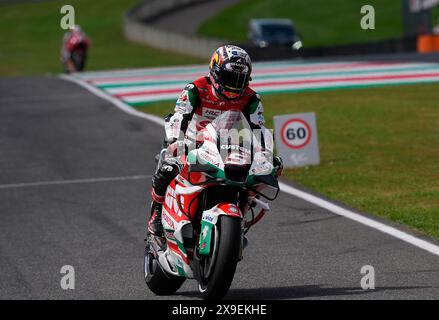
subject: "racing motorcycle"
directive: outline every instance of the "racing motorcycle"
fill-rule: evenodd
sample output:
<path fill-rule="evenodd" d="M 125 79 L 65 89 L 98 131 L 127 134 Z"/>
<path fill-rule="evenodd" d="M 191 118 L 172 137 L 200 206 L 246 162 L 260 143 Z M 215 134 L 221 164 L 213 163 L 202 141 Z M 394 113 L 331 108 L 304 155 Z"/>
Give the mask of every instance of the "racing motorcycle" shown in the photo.
<path fill-rule="evenodd" d="M 189 143 L 184 142 L 185 150 L 179 156 L 184 165 L 183 169 L 168 186 L 162 210 L 162 223 L 165 233 L 161 238 L 148 233 L 144 258 L 144 275 L 146 283 L 150 290 L 158 295 L 169 295 L 175 293 L 186 279 L 197 279 L 199 294 L 205 299 L 220 299 L 226 295 L 233 280 L 237 264 L 243 257 L 243 251 L 248 242 L 245 235 L 253 225 L 259 221 L 269 209 L 268 203 L 260 199 L 274 200 L 280 192 L 272 161 L 273 139 L 269 130 L 255 134 L 244 115 L 238 111 L 226 111 L 204 127 L 197 124 L 201 122 L 195 115 L 188 128 L 189 136 L 201 128 L 201 137 L 197 132 L 193 149 L 187 150 Z M 158 167 L 167 156 L 175 156 L 175 151 L 168 147 L 160 152 Z"/>
<path fill-rule="evenodd" d="M 67 73 L 78 72 L 83 71 L 85 67 L 85 64 L 87 56 L 87 51 L 89 47 L 89 42 L 87 38 L 83 35 L 78 33 L 74 33 L 67 41 L 65 45 L 67 52 L 70 53 L 68 58 L 64 62 L 64 68 Z"/>

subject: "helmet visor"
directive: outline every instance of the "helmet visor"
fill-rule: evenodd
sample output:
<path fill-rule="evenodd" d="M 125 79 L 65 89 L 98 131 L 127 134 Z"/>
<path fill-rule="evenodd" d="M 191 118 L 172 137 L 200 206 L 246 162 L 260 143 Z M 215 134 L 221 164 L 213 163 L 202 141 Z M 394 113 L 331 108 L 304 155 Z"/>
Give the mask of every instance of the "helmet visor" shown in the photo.
<path fill-rule="evenodd" d="M 220 72 L 219 82 L 225 89 L 225 90 L 239 93 L 248 85 L 249 81 L 249 73 L 240 73 L 226 70 L 222 70 L 221 74 Z"/>

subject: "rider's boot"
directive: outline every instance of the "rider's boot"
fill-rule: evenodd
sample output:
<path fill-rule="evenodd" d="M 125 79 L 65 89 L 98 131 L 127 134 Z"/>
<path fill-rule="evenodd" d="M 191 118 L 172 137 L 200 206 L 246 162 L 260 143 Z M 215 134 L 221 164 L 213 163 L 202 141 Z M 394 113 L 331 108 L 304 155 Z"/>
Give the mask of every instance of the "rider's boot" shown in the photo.
<path fill-rule="evenodd" d="M 181 170 L 182 166 L 181 162 L 177 159 L 167 159 L 162 165 L 153 176 L 152 181 L 153 188 L 151 194 L 152 199 L 151 210 L 151 216 L 148 223 L 148 231 L 153 234 L 157 236 L 163 236 L 163 227 L 161 222 L 162 212 L 162 205 L 165 199 L 165 195 L 167 188 L 169 184 L 172 180 Z"/>
<path fill-rule="evenodd" d="M 148 224 L 148 231 L 152 234 L 159 237 L 163 235 L 163 228 L 161 220 L 162 214 L 162 204 L 158 202 L 153 201 L 151 204 L 151 215 Z"/>

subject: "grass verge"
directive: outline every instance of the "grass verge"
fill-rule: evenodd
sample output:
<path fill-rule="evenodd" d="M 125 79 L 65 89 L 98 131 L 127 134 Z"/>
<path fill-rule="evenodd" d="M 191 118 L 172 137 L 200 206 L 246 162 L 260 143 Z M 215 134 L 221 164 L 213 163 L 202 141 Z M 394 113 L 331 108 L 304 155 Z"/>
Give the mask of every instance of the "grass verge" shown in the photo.
<path fill-rule="evenodd" d="M 358 209 L 409 226 L 430 236 L 439 237 L 439 84 L 430 84 L 376 88 L 344 90 L 263 96 L 268 127 L 272 127 L 272 115 L 315 111 L 317 115 L 318 130 L 321 158 L 321 165 L 296 169 L 286 170 L 286 177 L 306 187 Z M 140 110 L 163 116 L 172 109 L 172 102 L 151 104 L 140 108 Z"/>
<path fill-rule="evenodd" d="M 61 8 L 67 2 L 63 1 L 49 1 L 45 2 L 10 4 L 0 4 L 0 76 L 15 76 L 51 73 L 59 73 L 63 71 L 59 59 L 59 55 L 62 37 L 65 31 L 60 28 Z M 122 32 L 122 13 L 140 1 L 138 0 L 97 0 L 93 1 L 81 0 L 72 0 L 67 3 L 75 6 L 76 22 L 82 26 L 92 40 L 92 45 L 87 66 L 88 70 L 143 67 L 166 65 L 194 64 L 201 61 L 195 58 L 163 51 L 144 46 L 130 43 L 124 39 Z"/>

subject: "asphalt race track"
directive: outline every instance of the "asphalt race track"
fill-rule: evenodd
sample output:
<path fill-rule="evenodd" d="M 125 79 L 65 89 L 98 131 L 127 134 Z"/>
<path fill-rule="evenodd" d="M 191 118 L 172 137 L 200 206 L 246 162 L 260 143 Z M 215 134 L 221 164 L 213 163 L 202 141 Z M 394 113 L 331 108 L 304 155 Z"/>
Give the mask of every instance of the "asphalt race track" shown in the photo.
<path fill-rule="evenodd" d="M 162 134 L 159 125 L 126 114 L 75 84 L 54 77 L 0 78 L 0 299 L 196 299 L 196 281 L 187 281 L 174 297 L 155 297 L 143 282 L 143 244 L 146 208 L 149 201 L 150 176 L 154 167 L 153 156 L 159 149 Z M 439 295 L 439 257 L 381 232 L 329 212 L 289 195 L 283 194 L 272 205 L 273 211 L 249 232 L 250 243 L 238 268 L 227 299 L 437 299 Z M 360 268 L 370 264 L 375 268 L 376 290 L 362 290 Z M 75 290 L 62 290 L 60 268 L 68 264 L 75 268 Z"/>

